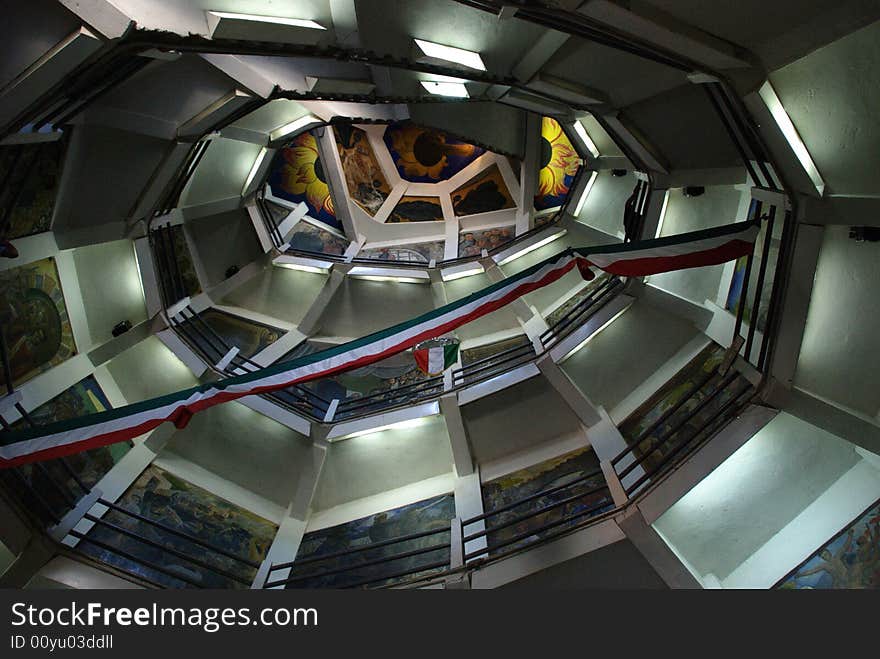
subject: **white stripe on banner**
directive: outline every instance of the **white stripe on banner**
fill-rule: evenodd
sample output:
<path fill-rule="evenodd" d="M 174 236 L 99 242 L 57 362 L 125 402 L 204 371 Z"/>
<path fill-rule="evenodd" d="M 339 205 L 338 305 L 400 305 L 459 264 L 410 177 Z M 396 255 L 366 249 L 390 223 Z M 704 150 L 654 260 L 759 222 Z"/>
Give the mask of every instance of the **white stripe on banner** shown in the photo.
<path fill-rule="evenodd" d="M 428 370 L 429 374 L 436 374 L 442 372 L 444 364 L 444 349 L 442 345 L 438 347 L 433 347 L 429 348 L 428 357 Z"/>

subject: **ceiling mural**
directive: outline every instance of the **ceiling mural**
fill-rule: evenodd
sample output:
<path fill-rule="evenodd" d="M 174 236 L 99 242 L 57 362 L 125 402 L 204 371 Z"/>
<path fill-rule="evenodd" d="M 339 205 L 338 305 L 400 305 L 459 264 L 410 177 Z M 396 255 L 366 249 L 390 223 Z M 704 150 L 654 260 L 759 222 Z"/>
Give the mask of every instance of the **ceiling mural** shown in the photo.
<path fill-rule="evenodd" d="M 515 208 L 516 204 L 509 191 L 497 164 L 494 164 L 472 178 L 452 193 L 452 200 L 455 216 L 463 216 L 489 212 L 504 209 Z"/>
<path fill-rule="evenodd" d="M 382 171 L 365 130 L 342 123 L 333 129 L 349 194 L 352 200 L 373 217 L 390 194 L 391 187 Z"/>
<path fill-rule="evenodd" d="M 403 196 L 385 222 L 390 223 L 444 221 L 442 206 L 439 197 L 429 197 Z"/>
<path fill-rule="evenodd" d="M 445 243 L 441 240 L 412 244 L 367 248 L 361 250 L 358 254 L 358 258 L 363 258 L 376 260 L 403 261 L 423 263 L 428 263 L 433 260 L 438 261 L 442 260 L 444 256 Z"/>
<path fill-rule="evenodd" d="M 305 202 L 308 207 L 309 216 L 334 228 L 342 230 L 342 226 L 336 216 L 314 130 L 299 135 L 289 144 L 278 151 L 270 168 L 268 183 L 274 196 L 295 203 Z"/>
<path fill-rule="evenodd" d="M 534 206 L 537 211 L 562 206 L 567 198 L 574 178 L 581 164 L 578 154 L 559 122 L 549 117 L 542 117 L 540 167 L 538 188 L 534 198 Z"/>
<path fill-rule="evenodd" d="M 447 180 L 462 170 L 484 153 L 484 149 L 455 138 L 440 130 L 422 126 L 409 122 L 391 123 L 386 129 L 384 139 L 401 178 L 411 182 L 434 183 Z"/>
<path fill-rule="evenodd" d="M 480 255 L 483 249 L 488 251 L 496 248 L 514 238 L 515 232 L 515 226 L 506 226 L 487 229 L 462 232 L 459 237 L 458 257 L 467 257 Z"/>

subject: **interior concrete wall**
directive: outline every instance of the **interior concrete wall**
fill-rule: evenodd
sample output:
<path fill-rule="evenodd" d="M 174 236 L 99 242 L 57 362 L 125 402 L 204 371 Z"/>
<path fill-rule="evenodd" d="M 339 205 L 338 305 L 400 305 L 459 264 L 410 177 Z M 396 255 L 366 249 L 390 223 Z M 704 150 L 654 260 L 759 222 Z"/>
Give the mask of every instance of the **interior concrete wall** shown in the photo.
<path fill-rule="evenodd" d="M 243 308 L 296 324 L 300 322 L 311 306 L 327 279 L 327 275 L 297 271 L 282 267 L 268 266 L 256 276 L 246 281 L 223 298 L 221 303 Z"/>
<path fill-rule="evenodd" d="M 191 372 L 156 336 L 151 336 L 110 360 L 106 365 L 124 397 L 131 403 L 175 392 L 199 384 Z"/>
<path fill-rule="evenodd" d="M 390 429 L 333 443 L 328 452 L 312 505 L 313 510 L 319 511 L 452 472 L 452 456 L 445 421 L 442 416 L 427 417 L 412 427 Z"/>
<path fill-rule="evenodd" d="M 78 28 L 80 24 L 73 15 L 66 11 L 55 0 L 29 0 L 25 2 L 4 3 L 4 19 L 0 24 L 0 40 L 4 45 L 4 56 L 0 62 L 0 89 L 7 84 L 50 49 Z"/>
<path fill-rule="evenodd" d="M 433 302 L 429 285 L 423 284 L 369 281 L 346 277 L 325 313 L 321 317 L 319 324 L 319 334 L 326 336 L 359 337 L 410 319 L 433 309 Z"/>
<path fill-rule="evenodd" d="M 880 244 L 867 242 L 859 243 L 848 238 L 848 226 L 829 226 L 825 228 L 794 384 L 816 395 L 880 420 L 880 353 L 877 349 L 877 337 L 880 330 L 880 298 L 875 291 L 880 277 Z"/>
<path fill-rule="evenodd" d="M 665 217 L 661 231 L 661 236 L 668 236 L 718 226 L 745 219 L 736 217 L 742 192 L 731 186 L 709 186 L 701 197 L 686 197 L 681 189 L 670 189 Z M 716 300 L 725 265 L 713 266 L 683 270 L 655 275 L 650 278 L 651 284 L 701 305 L 707 299 Z"/>
<path fill-rule="evenodd" d="M 772 73 L 770 80 L 827 185 L 826 193 L 847 194 L 877 194 L 880 190 L 880 182 L 874 169 L 864 164 L 875 159 L 880 146 L 880 132 L 876 117 L 876 110 L 880 101 L 878 86 L 869 82 L 875 79 L 880 63 L 880 20 L 828 45 Z"/>
<path fill-rule="evenodd" d="M 684 320 L 638 299 L 628 310 L 561 365 L 563 370 L 594 403 L 610 410 L 623 400 L 699 333 L 696 327 Z"/>
<path fill-rule="evenodd" d="M 248 491 L 285 508 L 294 497 L 300 480 L 302 468 L 307 465 L 311 467 L 311 447 L 308 438 L 236 402 L 232 402 L 210 408 L 194 416 L 185 429 L 176 432 L 160 455 L 165 458 L 168 452 L 179 456 Z M 220 496 L 225 496 L 223 491 L 214 491 Z"/>
<path fill-rule="evenodd" d="M 520 326 L 514 313 L 508 308 L 503 308 L 456 329 L 456 332 L 462 341 L 478 340 L 482 337 L 519 328 Z M 492 284 L 487 275 L 479 274 L 451 281 L 444 284 L 447 296 L 449 302 L 454 302 Z"/>
<path fill-rule="evenodd" d="M 127 318 L 134 326 L 147 319 L 145 300 L 132 241 L 121 240 L 73 249 L 73 257 L 92 344 L 99 345 L 113 338 L 111 331 L 116 324 Z"/>
<path fill-rule="evenodd" d="M 268 133 L 308 114 L 308 110 L 297 102 L 284 99 L 276 99 L 255 110 L 232 124 L 234 127 Z"/>
<path fill-rule="evenodd" d="M 655 522 L 655 527 L 701 578 L 711 574 L 721 582 L 754 554 L 839 479 L 862 460 L 852 445 L 839 438 L 786 413 L 780 413 L 777 417 L 675 504 Z M 823 538 L 797 537 L 795 541 L 805 543 L 802 553 L 808 555 L 834 534 L 834 529 Z M 845 511 L 832 527 L 842 528 L 853 518 Z M 795 567 L 795 563 L 776 567 L 779 578 Z M 880 472 L 875 486 L 880 494 Z"/>
<path fill-rule="evenodd" d="M 635 546 L 628 540 L 623 540 L 564 562 L 553 565 L 545 569 L 504 585 L 502 589 L 549 590 L 624 589 L 667 589 L 666 584 Z"/>
<path fill-rule="evenodd" d="M 598 230 L 610 236 L 616 236 L 623 233 L 623 214 L 626 201 L 634 190 L 637 180 L 634 174 L 630 171 L 623 177 L 613 177 L 610 171 L 600 171 L 577 219 L 578 222 Z"/>
<path fill-rule="evenodd" d="M 187 223 L 186 230 L 192 238 L 197 256 L 203 267 L 207 281 L 203 281 L 201 285 L 210 287 L 224 281 L 226 271 L 232 264 L 241 268 L 262 256 L 263 252 L 249 216 L 243 209 L 202 218 Z"/>
<path fill-rule="evenodd" d="M 168 144 L 164 140 L 97 125 L 83 125 L 74 127 L 65 160 L 61 187 L 57 198 L 53 227 L 55 231 L 87 227 L 125 219 L 159 163 Z"/>
<path fill-rule="evenodd" d="M 583 432 L 579 420 L 564 401 L 543 376 L 537 376 L 496 393 L 463 406 L 461 410 L 474 458 L 478 464 L 485 464 L 535 447 L 541 444 Z"/>
<path fill-rule="evenodd" d="M 210 143 L 191 178 L 185 187 L 180 198 L 180 206 L 183 207 L 207 203 L 241 195 L 245 182 L 262 147 L 258 145 L 225 138 L 213 138 Z"/>

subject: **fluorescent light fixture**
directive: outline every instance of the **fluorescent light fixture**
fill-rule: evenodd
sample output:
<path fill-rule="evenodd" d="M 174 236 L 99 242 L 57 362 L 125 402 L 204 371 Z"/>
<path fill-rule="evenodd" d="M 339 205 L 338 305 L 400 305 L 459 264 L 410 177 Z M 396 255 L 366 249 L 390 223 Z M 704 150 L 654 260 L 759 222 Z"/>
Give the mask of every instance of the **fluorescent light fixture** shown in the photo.
<path fill-rule="evenodd" d="M 252 166 L 242 190 L 242 195 L 244 195 L 250 186 L 254 179 L 268 151 L 267 147 L 262 147 L 255 160 Z"/>
<path fill-rule="evenodd" d="M 414 39 L 415 42 L 426 56 L 447 61 L 470 68 L 485 71 L 486 69 L 479 53 L 444 45 L 418 39 Z"/>
<path fill-rule="evenodd" d="M 371 281 L 407 283 L 416 283 L 425 284 L 430 283 L 430 277 L 427 272 L 418 270 L 406 270 L 402 269 L 361 266 L 357 266 L 348 271 L 348 276 L 353 278 Z"/>
<path fill-rule="evenodd" d="M 509 263 L 558 239 L 566 234 L 567 230 L 564 229 L 531 245 L 520 250 L 498 262 L 498 265 L 501 266 Z"/>
<path fill-rule="evenodd" d="M 427 415 L 407 420 L 355 432 L 330 440 L 334 442 L 377 433 L 388 430 L 410 429 L 422 426 L 427 423 L 429 419 L 439 414 L 439 405 L 435 402 L 431 404 L 432 412 Z"/>
<path fill-rule="evenodd" d="M 594 158 L 598 158 L 600 154 L 595 144 L 580 121 L 576 121 L 574 125 L 577 134 Z"/>
<path fill-rule="evenodd" d="M 247 14 L 211 10 L 208 13 L 220 18 L 234 20 L 258 22 L 299 27 L 320 30 L 326 30 L 326 28 L 312 20 Z"/>
<path fill-rule="evenodd" d="M 670 191 L 667 189 L 665 193 L 663 202 L 658 221 L 658 224 L 655 236 L 655 238 L 661 237 L 664 222 L 667 211 L 670 195 Z"/>
<path fill-rule="evenodd" d="M 349 275 L 354 278 L 364 280 L 380 282 L 411 283 L 415 283 L 419 284 L 424 283 L 429 283 L 430 279 L 423 279 L 407 277 L 393 276 L 369 275 Z"/>
<path fill-rule="evenodd" d="M 451 270 L 441 271 L 441 277 L 444 282 L 448 282 L 467 277 L 484 273 L 483 267 L 478 264 L 476 266 L 460 270 L 453 271 Z"/>
<path fill-rule="evenodd" d="M 329 270 L 329 268 L 325 268 L 297 263 L 278 263 L 277 266 L 293 270 L 319 274 L 326 274 Z"/>
<path fill-rule="evenodd" d="M 820 196 L 824 195 L 825 183 L 820 174 L 807 149 L 791 120 L 783 105 L 769 81 L 767 80 L 759 90 L 759 95 L 767 106 L 789 145 L 813 183 Z"/>
<path fill-rule="evenodd" d="M 627 311 L 630 309 L 631 305 L 628 305 L 613 316 L 605 323 L 587 337 L 570 351 L 557 363 L 561 363 L 563 362 L 576 353 L 589 343 L 594 338 L 613 323 Z"/>
<path fill-rule="evenodd" d="M 469 94 L 464 84 L 455 82 L 420 81 L 422 86 L 431 94 L 449 97 L 468 98 Z"/>
<path fill-rule="evenodd" d="M 585 187 L 579 199 L 575 209 L 574 216 L 576 218 L 580 215 L 586 200 L 592 189 L 598 176 L 598 171 L 593 171 L 590 176 L 590 178 Z"/>
<path fill-rule="evenodd" d="M 273 142 L 295 132 L 308 125 L 321 123 L 321 120 L 312 115 L 306 115 L 271 131 L 269 136 L 270 142 Z"/>

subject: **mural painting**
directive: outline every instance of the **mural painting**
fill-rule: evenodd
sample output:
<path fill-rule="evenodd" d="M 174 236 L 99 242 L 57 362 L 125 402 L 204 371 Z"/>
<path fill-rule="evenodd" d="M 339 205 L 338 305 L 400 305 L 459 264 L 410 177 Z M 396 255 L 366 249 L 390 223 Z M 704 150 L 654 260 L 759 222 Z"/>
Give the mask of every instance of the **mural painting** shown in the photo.
<path fill-rule="evenodd" d="M 541 157 L 538 187 L 534 199 L 534 208 L 539 211 L 563 205 L 571 188 L 572 183 L 580 165 L 580 158 L 559 122 L 549 117 L 543 117 L 541 132 Z"/>
<path fill-rule="evenodd" d="M 48 258 L 0 272 L 0 323 L 8 351 L 13 382 L 16 387 L 45 371 L 67 360 L 76 354 L 76 347 L 54 257 Z"/>
<path fill-rule="evenodd" d="M 341 231 L 343 227 L 336 217 L 329 187 L 318 148 L 315 131 L 299 134 L 290 144 L 277 151 L 270 168 L 268 183 L 274 196 L 295 203 L 306 202 L 310 217 Z"/>
<path fill-rule="evenodd" d="M 386 221 L 388 223 L 420 222 L 443 221 L 444 217 L 439 197 L 429 197 L 403 196 L 395 207 Z"/>
<path fill-rule="evenodd" d="M 174 249 L 174 254 L 186 294 L 193 297 L 202 291 L 187 240 L 183 225 L 172 226 L 170 234 Z M 159 274 L 164 279 L 170 278 L 171 272 L 166 268 L 162 268 Z M 168 290 L 172 290 L 171 283 L 167 281 Z"/>
<path fill-rule="evenodd" d="M 643 438 L 639 439 L 664 413 L 674 407 L 684 398 L 689 396 L 706 376 L 717 368 L 724 360 L 726 349 L 715 343 L 711 343 L 619 425 L 620 432 L 638 456 L 649 455 L 642 465 L 647 472 L 664 456 L 677 448 L 681 439 L 688 441 L 694 438 L 703 424 L 731 400 L 735 392 L 743 392 L 746 382 L 742 377 L 708 403 L 682 425 L 680 421 L 701 404 L 705 398 L 714 392 L 721 379 L 716 376 L 696 394 Z M 673 432 L 672 438 L 661 442 L 663 436 Z"/>
<path fill-rule="evenodd" d="M 258 565 L 264 559 L 277 531 L 277 525 L 156 466 L 151 464 L 117 502 L 121 507 L 217 547 L 229 553 Z M 182 554 L 192 557 L 233 577 L 223 575 L 138 540 L 115 529 L 96 525 L 88 532 L 87 537 L 140 559 L 135 561 L 85 541 L 80 541 L 79 548 L 97 559 L 165 587 L 248 588 L 256 573 L 256 568 L 218 553 L 160 528 L 116 511 L 109 511 L 102 519 Z M 163 568 L 168 574 L 152 569 L 141 560 Z"/>
<path fill-rule="evenodd" d="M 445 245 L 444 241 L 433 241 L 423 243 L 367 248 L 363 249 L 357 254 L 357 258 L 392 261 L 406 261 L 422 263 L 428 263 L 432 260 L 439 262 L 444 258 Z"/>
<path fill-rule="evenodd" d="M 401 178 L 411 182 L 435 183 L 449 179 L 485 153 L 484 149 L 455 138 L 440 130 L 422 126 L 409 122 L 397 122 L 389 125 L 386 129 L 384 139 Z"/>
<path fill-rule="evenodd" d="M 344 254 L 349 244 L 348 240 L 335 234 L 304 221 L 299 221 L 289 239 L 290 249 L 340 256 Z"/>
<path fill-rule="evenodd" d="M 515 235 L 515 226 L 507 226 L 488 229 L 468 231 L 460 232 L 458 255 L 460 257 L 479 256 L 483 249 L 490 251 L 513 239 Z"/>
<path fill-rule="evenodd" d="M 775 269 L 779 253 L 779 247 L 781 239 L 782 223 L 776 222 L 768 253 L 768 264 L 761 294 L 756 326 L 757 330 L 761 332 L 765 330 L 775 276 Z M 754 312 L 753 306 L 759 272 L 761 267 L 767 224 L 764 223 L 756 241 L 751 272 L 743 318 L 744 323 L 751 325 Z M 736 262 L 725 307 L 733 314 L 737 314 L 741 300 L 747 262 L 747 257 L 741 257 Z"/>
<path fill-rule="evenodd" d="M 461 362 L 463 366 L 467 366 L 473 363 L 487 358 L 513 348 L 531 343 L 526 335 L 521 335 L 512 338 L 461 350 Z"/>
<path fill-rule="evenodd" d="M 306 533 L 300 545 L 296 560 L 310 559 L 410 534 L 443 528 L 446 532 L 362 551 L 353 556 L 329 559 L 292 569 L 290 577 L 311 577 L 288 586 L 294 588 L 342 588 L 369 581 L 371 587 L 412 579 L 413 575 L 391 579 L 383 578 L 386 574 L 411 570 L 434 563 L 449 561 L 450 520 L 455 516 L 454 495 L 449 494 L 435 497 L 331 527 Z M 425 553 L 322 577 L 320 573 L 340 568 L 373 561 L 446 543 L 439 548 Z M 429 575 L 432 570 L 424 570 L 419 576 Z"/>
<path fill-rule="evenodd" d="M 241 356 L 249 358 L 258 353 L 276 341 L 284 334 L 285 330 L 260 323 L 212 308 L 204 311 L 199 314 L 206 324 L 230 346 L 238 346 Z M 192 338 L 201 350 L 207 354 L 213 354 L 211 344 L 204 338 L 199 335 Z"/>
<path fill-rule="evenodd" d="M 98 482 L 131 448 L 132 442 L 123 442 L 66 456 L 63 460 L 67 466 L 58 459 L 41 462 L 43 469 L 30 465 L 23 465 L 18 472 L 38 492 L 58 518 L 73 506 L 59 492 L 52 482 L 59 484 L 69 493 L 74 500 L 78 500 L 87 493 L 77 484 L 77 479 L 87 488 L 93 488 Z M 28 415 L 36 427 L 104 411 L 113 408 L 94 376 L 88 376 L 45 403 L 30 411 Z M 31 425 L 22 418 L 10 425 L 13 431 L 28 429 Z M 0 444 L 4 433 L 0 431 Z"/>
<path fill-rule="evenodd" d="M 583 522 L 614 507 L 597 457 L 591 448 L 577 450 L 484 483 L 482 489 L 484 511 L 488 513 L 530 496 L 562 486 L 571 485 L 531 500 L 487 519 L 486 524 L 489 529 L 510 524 L 488 534 L 488 546 L 503 552 Z M 543 512 L 537 512 L 545 507 L 564 500 L 570 500 Z M 538 530 L 543 526 L 557 522 L 561 523 L 548 529 Z M 519 521 L 514 520 L 529 513 L 537 513 Z M 583 513 L 564 523 L 560 520 Z M 465 533 L 475 531 L 469 526 Z M 581 477 L 585 480 L 576 483 Z"/>
<path fill-rule="evenodd" d="M 880 589 L 880 500 L 873 503 L 866 511 L 774 586 L 783 589 Z"/>
<path fill-rule="evenodd" d="M 8 219 L 9 225 L 8 232 L 3 238 L 14 239 L 48 231 L 51 225 L 59 184 L 64 152 L 64 145 L 62 139 L 48 142 L 0 147 L 0 179 L 7 182 L 0 200 L 0 207 L 6 208 L 12 204 L 12 209 Z"/>
<path fill-rule="evenodd" d="M 452 193 L 452 200 L 455 216 L 465 216 L 505 209 L 514 208 L 516 205 L 504 181 L 497 163 L 482 171 Z"/>
<path fill-rule="evenodd" d="M 358 205 L 373 217 L 390 194 L 391 188 L 382 171 L 368 138 L 368 134 L 362 129 L 346 124 L 341 124 L 333 128 L 349 195 Z"/>

